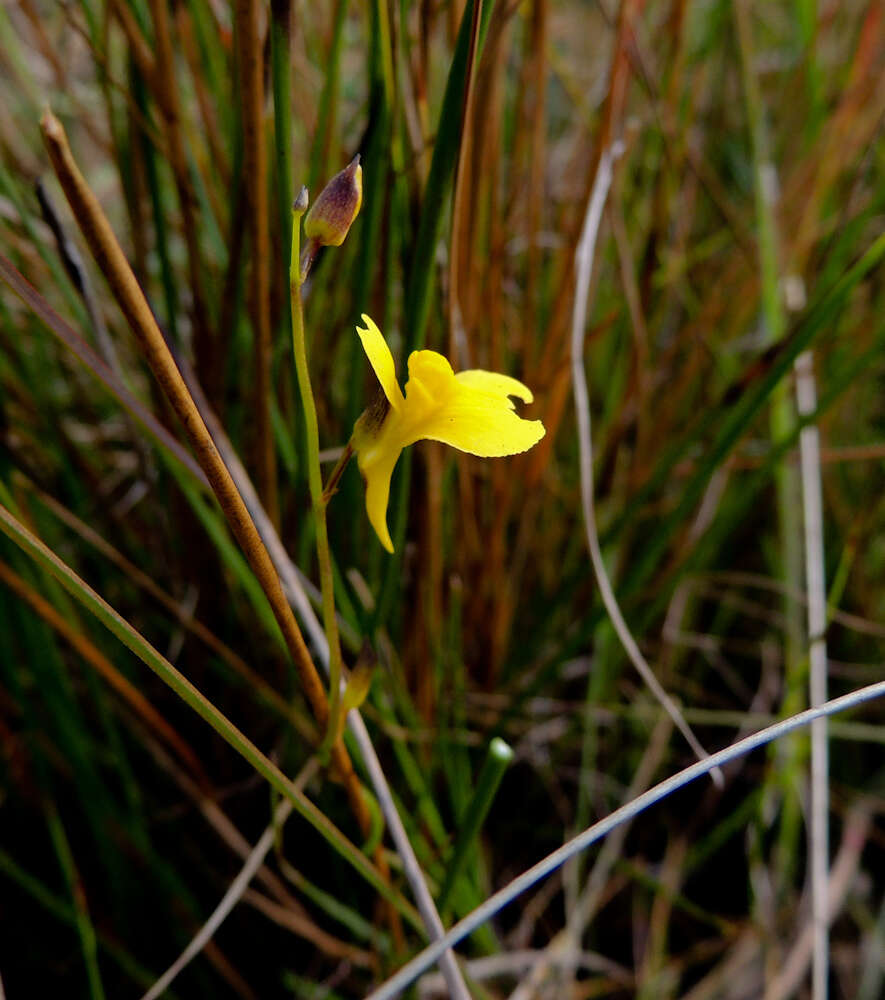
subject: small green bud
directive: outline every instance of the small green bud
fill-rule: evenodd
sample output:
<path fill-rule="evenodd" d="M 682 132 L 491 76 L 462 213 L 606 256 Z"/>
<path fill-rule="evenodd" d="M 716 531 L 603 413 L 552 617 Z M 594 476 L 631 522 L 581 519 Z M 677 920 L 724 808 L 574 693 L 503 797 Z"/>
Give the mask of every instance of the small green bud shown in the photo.
<path fill-rule="evenodd" d="M 309 240 L 320 246 L 338 246 L 342 244 L 350 228 L 360 209 L 362 200 L 362 172 L 358 153 L 348 166 L 329 181 L 307 214 L 304 225 L 304 232 Z"/>

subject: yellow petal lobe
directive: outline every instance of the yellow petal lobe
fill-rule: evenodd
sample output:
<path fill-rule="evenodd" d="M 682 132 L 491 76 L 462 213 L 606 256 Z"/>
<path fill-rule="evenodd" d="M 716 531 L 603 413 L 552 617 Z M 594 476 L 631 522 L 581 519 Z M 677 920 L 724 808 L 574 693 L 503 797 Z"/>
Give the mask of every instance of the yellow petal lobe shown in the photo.
<path fill-rule="evenodd" d="M 378 327 L 367 314 L 362 314 L 362 320 L 366 324 L 365 328 L 357 328 L 364 350 L 385 395 L 394 411 L 401 408 L 403 401 L 403 395 L 397 381 L 394 359 L 386 342 Z"/>
<path fill-rule="evenodd" d="M 358 453 L 358 462 L 366 484 L 366 506 L 368 517 L 383 547 L 392 555 L 394 548 L 387 525 L 387 509 L 392 473 L 400 452 L 397 448 L 383 451 L 373 456 L 374 460 L 364 465 Z"/>
<path fill-rule="evenodd" d="M 509 376 L 483 370 L 466 370 L 458 373 L 455 377 L 459 383 L 479 390 L 516 397 L 528 404 L 532 403 L 534 398 L 530 389 L 521 382 Z"/>
<path fill-rule="evenodd" d="M 530 402 L 533 396 L 526 386 L 511 377 L 478 370 L 455 374 L 444 399 L 440 400 L 440 405 L 421 422 L 420 437 L 439 441 L 471 454 L 483 457 L 500 457 L 521 453 L 533 447 L 547 433 L 541 420 L 524 420 L 515 411 L 511 395 Z"/>
<path fill-rule="evenodd" d="M 448 360 L 440 354 L 431 350 L 421 350 L 411 353 L 408 362 L 409 380 L 406 385 L 406 394 L 410 408 L 419 406 L 436 407 L 444 404 L 447 398 L 457 390 L 456 377 Z"/>

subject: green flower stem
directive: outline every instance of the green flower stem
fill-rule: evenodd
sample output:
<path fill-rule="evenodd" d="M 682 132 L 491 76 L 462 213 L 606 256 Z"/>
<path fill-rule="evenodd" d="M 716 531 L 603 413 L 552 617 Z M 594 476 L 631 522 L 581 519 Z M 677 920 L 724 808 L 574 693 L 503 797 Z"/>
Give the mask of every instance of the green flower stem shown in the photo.
<path fill-rule="evenodd" d="M 319 453 L 318 421 L 310 380 L 305 338 L 302 296 L 302 278 L 300 266 L 300 231 L 301 217 L 306 207 L 306 198 L 299 197 L 293 210 L 290 274 L 291 307 L 293 350 L 298 382 L 304 411 L 307 451 L 308 480 L 315 520 L 315 530 L 321 589 L 324 626 L 329 648 L 329 717 L 327 731 L 319 751 L 321 756 L 326 755 L 337 739 L 340 729 L 340 687 L 342 671 L 341 649 L 335 608 L 333 571 L 328 538 Z"/>
<path fill-rule="evenodd" d="M 502 778 L 513 758 L 513 751 L 505 741 L 495 736 L 490 742 L 486 758 L 477 781 L 473 796 L 464 815 L 438 900 L 438 907 L 444 917 L 458 879 L 475 843 Z"/>

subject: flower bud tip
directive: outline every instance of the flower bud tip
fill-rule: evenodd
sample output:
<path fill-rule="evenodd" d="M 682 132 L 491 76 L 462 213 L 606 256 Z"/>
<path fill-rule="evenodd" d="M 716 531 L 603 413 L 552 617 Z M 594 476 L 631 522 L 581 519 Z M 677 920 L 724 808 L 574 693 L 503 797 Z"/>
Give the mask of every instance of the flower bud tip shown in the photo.
<path fill-rule="evenodd" d="M 294 213 L 302 214 L 307 210 L 309 202 L 309 196 L 307 186 L 302 186 L 296 198 L 293 203 L 292 209 Z"/>

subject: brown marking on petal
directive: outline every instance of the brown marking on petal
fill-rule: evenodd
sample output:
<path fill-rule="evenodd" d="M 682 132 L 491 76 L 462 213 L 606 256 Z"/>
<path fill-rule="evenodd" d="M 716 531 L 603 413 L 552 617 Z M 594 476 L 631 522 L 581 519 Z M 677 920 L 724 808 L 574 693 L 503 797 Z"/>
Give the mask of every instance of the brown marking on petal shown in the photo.
<path fill-rule="evenodd" d="M 386 418 L 391 408 L 389 401 L 383 392 L 378 388 L 372 400 L 356 423 L 360 429 L 371 438 L 377 437 Z"/>

